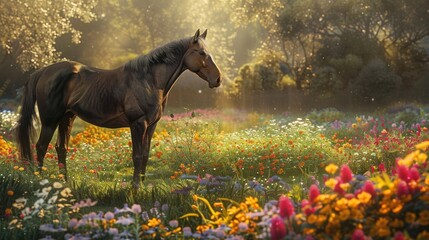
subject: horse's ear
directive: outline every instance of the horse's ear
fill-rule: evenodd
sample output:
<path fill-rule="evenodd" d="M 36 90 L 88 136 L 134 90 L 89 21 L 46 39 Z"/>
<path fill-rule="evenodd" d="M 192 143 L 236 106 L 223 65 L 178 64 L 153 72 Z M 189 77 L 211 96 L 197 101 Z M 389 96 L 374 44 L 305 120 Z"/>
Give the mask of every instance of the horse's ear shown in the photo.
<path fill-rule="evenodd" d="M 200 36 L 200 38 L 205 39 L 206 39 L 207 33 L 207 28 Z"/>
<path fill-rule="evenodd" d="M 192 40 L 193 44 L 194 43 L 198 42 L 198 38 L 200 37 L 200 30 L 198 29 L 195 34 Z"/>

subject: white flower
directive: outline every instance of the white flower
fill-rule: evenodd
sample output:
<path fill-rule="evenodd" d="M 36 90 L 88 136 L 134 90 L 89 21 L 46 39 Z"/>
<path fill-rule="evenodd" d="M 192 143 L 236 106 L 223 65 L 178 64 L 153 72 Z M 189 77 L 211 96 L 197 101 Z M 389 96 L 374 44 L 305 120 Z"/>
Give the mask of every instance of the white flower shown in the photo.
<path fill-rule="evenodd" d="M 39 190 L 36 192 L 35 193 L 36 196 L 40 198 L 46 198 L 51 190 L 53 188 L 51 187 L 46 187 L 41 190 L 41 191 Z"/>
<path fill-rule="evenodd" d="M 63 187 L 63 185 L 62 184 L 58 182 L 54 182 L 53 185 L 54 188 L 58 189 Z"/>
<path fill-rule="evenodd" d="M 46 179 L 44 179 L 38 183 L 41 183 L 39 184 L 43 186 L 44 185 L 50 182 Z"/>
<path fill-rule="evenodd" d="M 36 209 L 40 209 L 41 208 L 43 203 L 44 203 L 44 199 L 42 198 L 40 199 L 39 199 L 34 203 L 33 207 Z"/>

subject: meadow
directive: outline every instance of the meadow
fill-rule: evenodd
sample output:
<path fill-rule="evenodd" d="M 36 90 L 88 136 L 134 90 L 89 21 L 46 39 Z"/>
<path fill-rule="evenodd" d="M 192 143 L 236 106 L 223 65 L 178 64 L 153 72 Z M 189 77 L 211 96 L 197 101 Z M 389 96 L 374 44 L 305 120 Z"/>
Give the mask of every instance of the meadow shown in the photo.
<path fill-rule="evenodd" d="M 78 121 L 75 125 L 70 143 L 67 164 L 69 181 L 65 182 L 63 175 L 59 173 L 55 148 L 50 144 L 41 172 L 30 163 L 21 162 L 13 138 L 13 127 L 17 114 L 12 112 L 1 112 L 0 161 L 0 239 L 187 239 L 203 238 L 224 239 L 353 239 L 429 239 L 429 174 L 427 160 L 427 152 L 429 145 L 429 107 L 409 104 L 393 106 L 382 111 L 367 113 L 346 113 L 330 108 L 298 115 L 287 112 L 275 115 L 233 110 L 197 109 L 191 110 L 170 110 L 161 120 L 154 135 L 146 179 L 140 190 L 134 191 L 131 184 L 132 166 L 129 129 L 114 130 L 101 128 Z"/>

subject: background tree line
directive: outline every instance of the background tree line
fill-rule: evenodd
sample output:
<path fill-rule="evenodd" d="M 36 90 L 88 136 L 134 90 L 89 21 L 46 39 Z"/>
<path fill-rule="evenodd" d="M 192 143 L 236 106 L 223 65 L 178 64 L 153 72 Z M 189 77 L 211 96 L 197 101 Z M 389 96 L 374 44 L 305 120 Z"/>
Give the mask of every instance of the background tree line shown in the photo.
<path fill-rule="evenodd" d="M 161 0 L 68 0 L 64 1 L 44 0 L 0 1 L 0 24 L 5 27 L 0 29 L 0 98 L 15 96 L 15 90 L 21 87 L 32 70 L 65 58 L 102 68 L 113 68 L 164 43 L 190 35 L 198 28 L 209 28 L 208 41 L 216 60 L 229 80 L 221 89 L 232 98 L 239 99 L 257 92 L 278 92 L 286 94 L 292 90 L 319 99 L 348 95 L 363 103 L 388 103 L 394 98 L 409 98 L 413 100 L 428 101 L 429 97 L 428 39 L 429 31 L 429 2 L 424 0 L 409 1 L 403 0 L 279 0 L 267 1 L 255 0 L 185 1 Z"/>

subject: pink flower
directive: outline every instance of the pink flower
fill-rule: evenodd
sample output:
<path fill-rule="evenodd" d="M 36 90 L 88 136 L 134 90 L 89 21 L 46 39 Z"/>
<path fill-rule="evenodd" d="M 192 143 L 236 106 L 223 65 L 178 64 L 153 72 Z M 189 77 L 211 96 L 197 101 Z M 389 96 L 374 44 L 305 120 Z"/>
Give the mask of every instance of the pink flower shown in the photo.
<path fill-rule="evenodd" d="M 362 189 L 364 191 L 372 195 L 372 197 L 375 197 L 376 195 L 376 191 L 374 185 L 371 181 L 366 181 L 363 186 Z"/>
<path fill-rule="evenodd" d="M 355 240 L 365 240 L 366 237 L 364 233 L 361 229 L 356 229 L 353 233 L 352 238 L 350 239 Z"/>
<path fill-rule="evenodd" d="M 309 201 L 313 203 L 320 194 L 320 193 L 319 189 L 317 185 L 314 184 L 310 186 L 309 193 Z"/>
<path fill-rule="evenodd" d="M 343 165 L 341 168 L 340 172 L 340 176 L 341 180 L 343 183 L 347 183 L 351 181 L 353 177 L 353 174 L 351 170 L 348 165 Z"/>
<path fill-rule="evenodd" d="M 411 169 L 409 171 L 410 179 L 416 181 L 420 180 L 420 174 L 417 168 L 415 167 L 411 167 Z"/>
<path fill-rule="evenodd" d="M 271 230 L 270 228 L 271 238 L 273 240 L 280 240 L 284 238 L 287 234 L 286 228 L 284 223 L 282 219 L 280 217 L 276 216 L 277 217 L 273 217 L 271 221 Z"/>
<path fill-rule="evenodd" d="M 408 167 L 404 165 L 398 165 L 396 169 L 397 169 L 397 173 L 399 178 L 404 181 L 409 182 L 410 180 L 410 173 Z"/>
<path fill-rule="evenodd" d="M 288 196 L 282 195 L 279 200 L 279 205 L 280 213 L 279 213 L 282 218 L 288 218 L 294 215 L 295 214 L 295 210 L 293 205 Z"/>
<path fill-rule="evenodd" d="M 409 189 L 407 183 L 404 181 L 400 181 L 397 186 L 397 196 L 400 198 L 409 194 Z"/>

